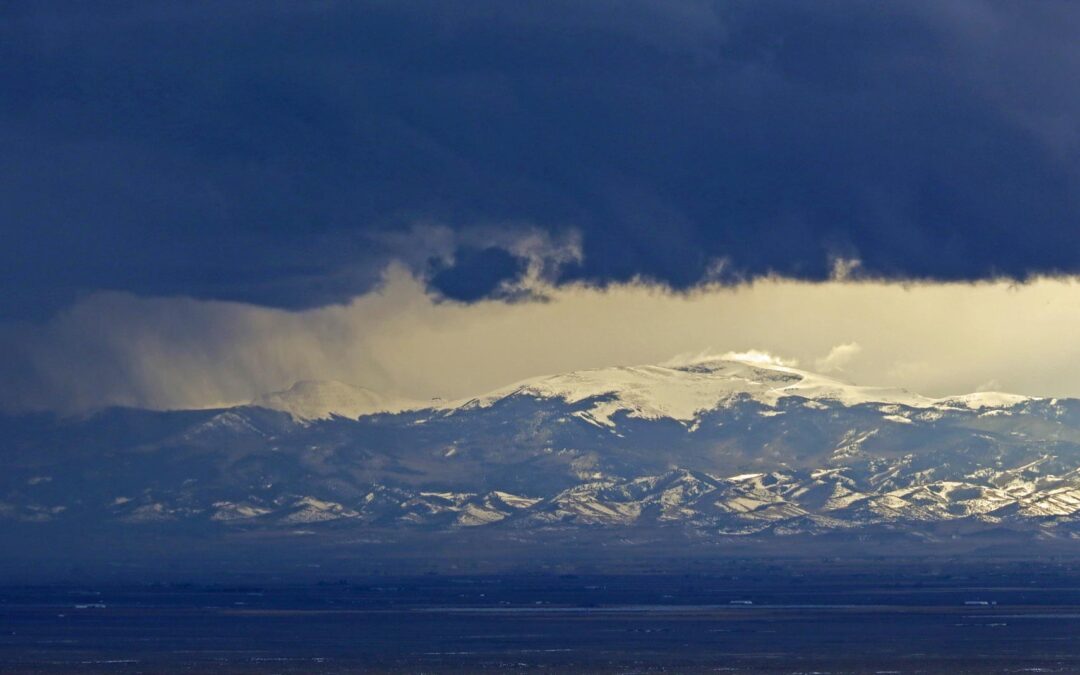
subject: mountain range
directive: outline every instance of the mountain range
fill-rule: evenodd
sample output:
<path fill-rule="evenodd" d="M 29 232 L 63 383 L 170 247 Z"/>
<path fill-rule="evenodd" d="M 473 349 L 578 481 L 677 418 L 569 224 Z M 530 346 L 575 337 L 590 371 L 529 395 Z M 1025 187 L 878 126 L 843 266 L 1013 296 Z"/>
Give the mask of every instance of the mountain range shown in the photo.
<path fill-rule="evenodd" d="M 99 541 L 162 542 L 181 534 L 206 542 L 244 541 L 397 542 L 528 543 L 550 545 L 674 540 L 687 550 L 826 539 L 856 548 L 867 538 L 913 546 L 958 540 L 1071 545 L 1080 538 L 1080 400 L 1035 398 L 991 392 L 935 399 L 896 389 L 862 387 L 761 359 L 700 359 L 679 364 L 595 369 L 531 379 L 476 398 L 459 401 L 406 402 L 338 382 L 305 382 L 238 407 L 212 410 L 160 411 L 115 408 L 77 417 L 36 414 L 1 419 L 5 474 L 0 477 L 0 536 L 12 543 L 76 533 Z"/>

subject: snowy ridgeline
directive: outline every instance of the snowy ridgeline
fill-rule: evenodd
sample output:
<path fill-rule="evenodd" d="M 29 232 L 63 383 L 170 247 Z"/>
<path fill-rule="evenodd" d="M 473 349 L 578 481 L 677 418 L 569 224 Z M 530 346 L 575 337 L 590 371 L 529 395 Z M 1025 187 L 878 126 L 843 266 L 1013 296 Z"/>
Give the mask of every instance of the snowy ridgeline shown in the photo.
<path fill-rule="evenodd" d="M 254 494 L 239 502 L 220 500 L 197 509 L 147 495 L 143 500 L 123 500 L 110 508 L 113 519 L 129 523 L 165 522 L 196 518 L 234 525 L 293 526 L 302 524 L 331 523 L 391 527 L 434 526 L 444 528 L 487 526 L 497 524 L 522 529 L 558 526 L 632 526 L 636 524 L 678 524 L 721 535 L 820 533 L 875 525 L 970 521 L 988 526 L 1036 524 L 1059 528 L 1062 536 L 1071 536 L 1080 507 L 1080 479 L 1077 475 L 1031 480 L 1019 478 L 1003 481 L 1001 487 L 974 482 L 938 481 L 878 492 L 861 491 L 845 469 L 790 473 L 750 474 L 726 478 L 677 468 L 661 475 L 624 479 L 608 477 L 583 482 L 548 497 L 528 497 L 495 490 L 486 493 L 422 491 L 375 484 L 361 498 L 332 500 L 289 494 L 270 499 Z M 34 513 L 36 521 L 63 515 L 61 510 L 52 514 Z"/>
<path fill-rule="evenodd" d="M 351 418 L 378 413 L 428 409 L 443 410 L 490 406 L 508 397 L 523 396 L 560 399 L 569 404 L 597 399 L 587 412 L 589 420 L 612 427 L 612 416 L 619 412 L 645 419 L 668 418 L 691 422 L 700 412 L 714 410 L 737 398 L 748 398 L 773 407 L 783 397 L 829 400 L 848 406 L 870 403 L 894 404 L 915 409 L 1001 409 L 1033 399 L 999 392 L 983 392 L 934 400 L 900 389 L 854 386 L 832 378 L 760 360 L 707 359 L 680 366 L 653 365 L 594 369 L 528 379 L 474 399 L 434 403 L 382 396 L 370 390 L 334 381 L 303 381 L 286 390 L 262 396 L 252 404 L 285 412 L 299 419 L 327 419 L 335 415 Z"/>
<path fill-rule="evenodd" d="M 80 527 L 182 524 L 221 531 L 256 529 L 317 531 L 321 528 L 473 530 L 487 528 L 524 533 L 586 527 L 676 527 L 713 537 L 860 532 L 878 526 L 925 536 L 942 524 L 956 524 L 965 533 L 1007 529 L 1055 539 L 1080 536 L 1080 401 L 1037 399 L 993 393 L 934 400 L 899 390 L 858 387 L 788 367 L 746 361 L 714 360 L 684 365 L 597 369 L 529 380 L 475 399 L 438 405 L 392 400 L 338 383 L 303 383 L 247 406 L 218 411 L 157 412 L 118 409 L 76 420 L 6 420 L 10 471 L 0 478 L 0 523 L 72 524 Z"/>

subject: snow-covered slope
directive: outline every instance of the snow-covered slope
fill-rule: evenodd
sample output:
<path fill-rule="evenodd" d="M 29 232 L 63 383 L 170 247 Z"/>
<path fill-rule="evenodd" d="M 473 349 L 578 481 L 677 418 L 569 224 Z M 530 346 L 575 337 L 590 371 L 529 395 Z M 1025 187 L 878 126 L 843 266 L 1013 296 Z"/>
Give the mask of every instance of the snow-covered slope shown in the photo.
<path fill-rule="evenodd" d="M 810 401 L 836 402 L 846 406 L 865 404 L 899 405 L 914 409 L 980 409 L 1007 408 L 1034 399 L 1013 394 L 986 392 L 934 399 L 896 388 L 859 386 L 814 373 L 774 363 L 718 357 L 677 365 L 651 365 L 599 368 L 531 378 L 475 398 L 437 404 L 439 411 L 487 407 L 512 396 L 562 400 L 570 405 L 594 399 L 586 418 L 599 425 L 614 426 L 612 416 L 620 411 L 634 418 L 655 420 L 665 418 L 689 422 L 703 412 L 715 410 L 739 400 L 752 400 L 773 407 L 784 397 L 797 397 Z M 432 404 L 385 396 L 370 390 L 335 381 L 299 381 L 289 389 L 260 396 L 252 405 L 283 411 L 303 420 L 327 419 L 333 415 L 351 418 L 381 413 L 433 408 Z"/>
<path fill-rule="evenodd" d="M 571 404 L 598 398 L 589 411 L 590 418 L 603 425 L 613 426 L 612 415 L 621 411 L 632 417 L 647 419 L 669 418 L 682 421 L 692 421 L 699 413 L 717 409 L 739 399 L 749 399 L 773 407 L 784 397 L 799 397 L 813 401 L 832 401 L 847 406 L 871 403 L 905 406 L 916 409 L 943 408 L 1004 408 L 1032 399 L 1027 397 L 997 393 L 973 394 L 942 399 L 931 399 L 902 389 L 860 386 L 783 365 L 746 360 L 709 359 L 677 366 L 654 365 L 592 369 L 529 379 L 467 402 L 455 402 L 451 407 L 489 406 L 508 397 L 523 396 L 561 399 Z"/>

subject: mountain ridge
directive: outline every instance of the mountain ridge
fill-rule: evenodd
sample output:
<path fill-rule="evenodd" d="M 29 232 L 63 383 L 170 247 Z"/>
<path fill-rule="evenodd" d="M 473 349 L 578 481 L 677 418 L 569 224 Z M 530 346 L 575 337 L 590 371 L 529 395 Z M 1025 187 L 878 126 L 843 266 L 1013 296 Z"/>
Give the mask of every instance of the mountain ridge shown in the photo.
<path fill-rule="evenodd" d="M 606 534 L 608 545 L 677 535 L 692 548 L 797 536 L 830 538 L 856 551 L 865 536 L 896 536 L 909 543 L 1004 535 L 1019 550 L 1033 541 L 1080 542 L 1080 401 L 984 394 L 934 399 L 889 389 L 858 387 L 784 366 L 715 359 L 706 363 L 602 369 L 535 378 L 462 402 L 432 402 L 391 412 L 370 412 L 386 400 L 364 399 L 363 415 L 303 417 L 304 408 L 247 406 L 205 411 L 108 411 L 78 419 L 36 417 L 0 418 L 0 448 L 9 469 L 0 479 L 0 531 L 90 533 L 153 545 L 179 532 L 196 533 L 205 541 L 268 540 L 320 542 L 404 540 L 421 549 L 433 536 L 495 542 L 520 541 L 557 548 Z M 330 390 L 350 396 L 358 390 L 345 385 Z M 315 405 L 336 401 L 314 395 Z"/>
<path fill-rule="evenodd" d="M 299 381 L 289 389 L 260 396 L 251 405 L 285 411 L 300 419 L 325 419 L 333 415 L 353 418 L 373 414 L 419 410 L 452 410 L 468 406 L 488 406 L 506 397 L 522 395 L 562 399 L 571 404 L 590 398 L 609 397 L 607 404 L 594 406 L 591 418 L 610 427 L 610 414 L 621 409 L 646 418 L 668 418 L 690 422 L 698 413 L 712 409 L 734 396 L 745 394 L 758 401 L 772 405 L 787 395 L 810 399 L 826 398 L 850 405 L 869 403 L 894 404 L 915 408 L 966 407 L 974 409 L 1010 407 L 1037 398 L 1001 392 L 976 392 L 933 399 L 898 388 L 862 386 L 759 358 L 710 357 L 673 365 L 613 366 L 531 377 L 475 397 L 446 401 L 420 401 L 383 396 L 371 390 L 335 381 Z"/>

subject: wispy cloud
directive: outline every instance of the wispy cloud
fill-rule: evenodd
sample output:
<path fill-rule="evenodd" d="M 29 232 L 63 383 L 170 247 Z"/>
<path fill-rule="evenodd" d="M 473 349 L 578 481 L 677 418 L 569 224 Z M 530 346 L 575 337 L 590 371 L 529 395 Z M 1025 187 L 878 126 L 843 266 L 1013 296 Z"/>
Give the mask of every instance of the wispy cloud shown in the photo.
<path fill-rule="evenodd" d="M 860 354 L 862 348 L 858 343 L 852 342 L 837 345 L 831 349 L 827 355 L 815 360 L 814 364 L 816 370 L 822 373 L 829 373 L 844 372 L 849 363 Z"/>

